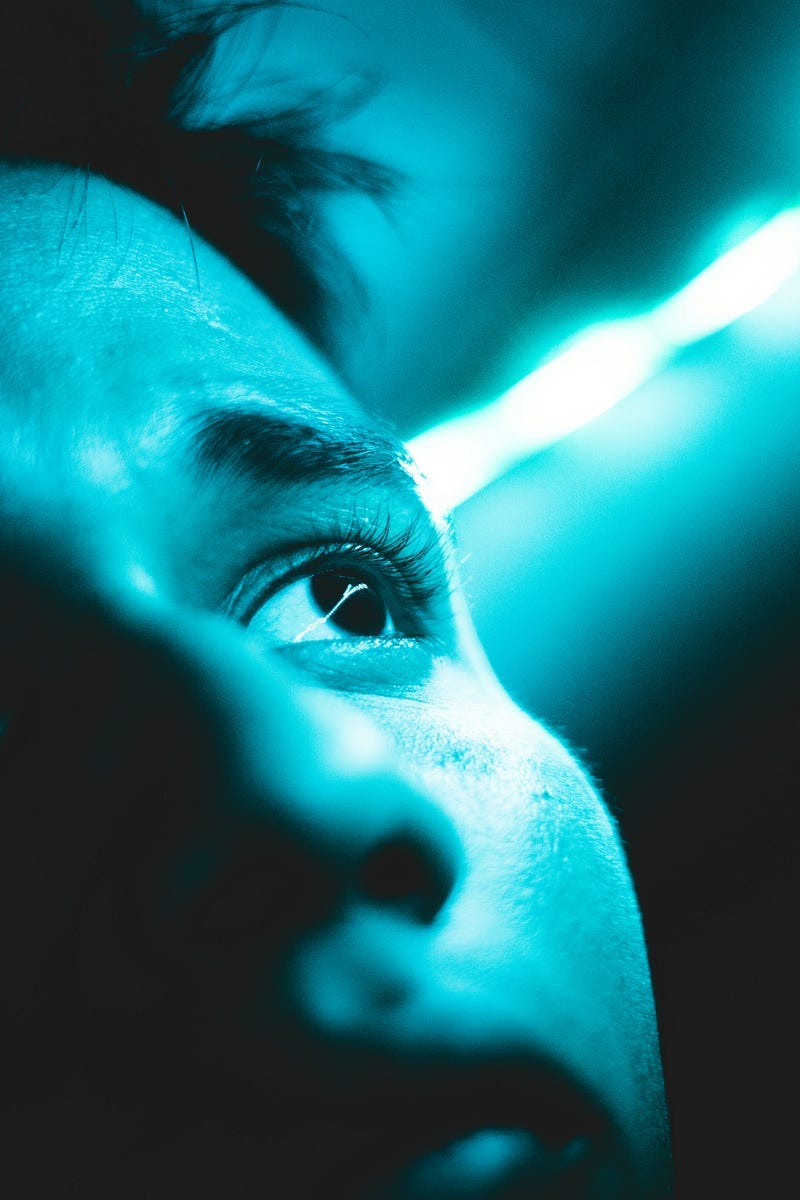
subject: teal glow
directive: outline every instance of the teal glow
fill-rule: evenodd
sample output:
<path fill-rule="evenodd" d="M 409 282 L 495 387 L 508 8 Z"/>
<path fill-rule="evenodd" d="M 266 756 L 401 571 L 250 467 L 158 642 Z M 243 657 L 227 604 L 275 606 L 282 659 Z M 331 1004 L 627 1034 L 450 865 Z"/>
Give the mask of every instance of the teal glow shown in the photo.
<path fill-rule="evenodd" d="M 441 423 L 409 440 L 407 447 L 447 508 L 454 508 L 520 463 L 605 412 L 668 365 L 679 350 L 721 330 L 768 299 L 800 269 L 800 206 L 783 211 L 710 265 L 674 295 L 643 315 L 590 326 L 559 349 L 552 357 L 495 400 L 477 409 Z"/>

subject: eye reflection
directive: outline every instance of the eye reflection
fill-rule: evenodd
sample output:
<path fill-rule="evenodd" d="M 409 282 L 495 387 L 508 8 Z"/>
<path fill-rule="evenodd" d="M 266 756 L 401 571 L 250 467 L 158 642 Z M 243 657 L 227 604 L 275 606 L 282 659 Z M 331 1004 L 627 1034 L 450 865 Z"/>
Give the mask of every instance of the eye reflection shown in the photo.
<path fill-rule="evenodd" d="M 269 639 L 273 644 L 286 644 L 309 640 L 329 640 L 343 637 L 372 638 L 394 634 L 396 630 L 387 604 L 378 587 L 367 575 L 354 571 L 336 571 L 328 570 L 306 575 L 280 588 L 259 607 L 249 622 L 250 631 Z"/>
<path fill-rule="evenodd" d="M 347 633 L 363 637 L 380 636 L 386 632 L 389 619 L 386 606 L 381 596 L 362 576 L 342 574 L 330 571 L 317 573 L 310 578 L 309 584 L 312 597 L 327 622 Z"/>

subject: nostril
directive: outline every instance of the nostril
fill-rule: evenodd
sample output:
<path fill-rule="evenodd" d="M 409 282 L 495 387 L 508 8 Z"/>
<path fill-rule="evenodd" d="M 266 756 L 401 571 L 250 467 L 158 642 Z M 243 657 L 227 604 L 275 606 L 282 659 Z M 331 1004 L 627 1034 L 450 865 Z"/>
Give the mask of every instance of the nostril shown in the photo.
<path fill-rule="evenodd" d="M 360 865 L 358 883 L 361 896 L 378 905 L 400 911 L 421 923 L 428 924 L 432 922 L 447 900 L 453 884 L 453 872 L 425 841 L 411 834 L 399 834 L 381 843 L 370 851 Z"/>

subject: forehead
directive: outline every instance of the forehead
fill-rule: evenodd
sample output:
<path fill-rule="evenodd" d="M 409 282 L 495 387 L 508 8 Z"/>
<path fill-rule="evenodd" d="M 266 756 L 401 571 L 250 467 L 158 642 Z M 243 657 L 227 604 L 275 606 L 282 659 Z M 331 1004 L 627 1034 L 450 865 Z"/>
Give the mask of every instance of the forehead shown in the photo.
<path fill-rule="evenodd" d="M 245 557 L 258 550 L 267 519 L 288 538 L 306 538 L 326 520 L 422 522 L 443 532 L 443 521 L 429 512 L 404 449 L 366 419 L 321 358 L 273 305 L 222 257 L 178 221 L 144 199 L 99 179 L 56 168 L 0 170 L 0 253 L 7 268 L 0 278 L 0 312 L 4 341 L 0 364 L 0 509 L 13 523 L 74 544 L 104 562 L 112 540 L 128 539 L 138 555 L 158 560 L 187 599 L 197 599 L 193 579 L 209 580 L 221 544 Z"/>
<path fill-rule="evenodd" d="M 58 168 L 10 168 L 0 171 L 0 252 L 6 267 L 0 280 L 0 308 L 4 329 L 4 353 L 0 371 L 0 402 L 38 419 L 57 409 L 61 422 L 94 420 L 126 427 L 148 419 L 157 408 L 190 409 L 196 403 L 248 400 L 298 415 L 309 423 L 352 423 L 364 419 L 327 365 L 277 309 L 234 268 L 185 225 L 146 200 L 102 179 Z"/>

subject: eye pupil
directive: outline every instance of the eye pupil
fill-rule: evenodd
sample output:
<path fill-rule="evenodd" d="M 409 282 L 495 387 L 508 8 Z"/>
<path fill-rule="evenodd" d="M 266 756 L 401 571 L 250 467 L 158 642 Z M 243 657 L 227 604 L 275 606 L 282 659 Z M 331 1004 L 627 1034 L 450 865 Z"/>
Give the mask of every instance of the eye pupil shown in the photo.
<path fill-rule="evenodd" d="M 311 593 L 321 612 L 327 614 L 339 604 L 328 622 L 345 632 L 364 637 L 379 636 L 384 632 L 387 622 L 387 609 L 382 599 L 375 589 L 362 577 L 331 572 L 321 572 L 312 576 L 310 582 Z M 356 588 L 361 587 L 340 604 L 348 587 Z"/>

